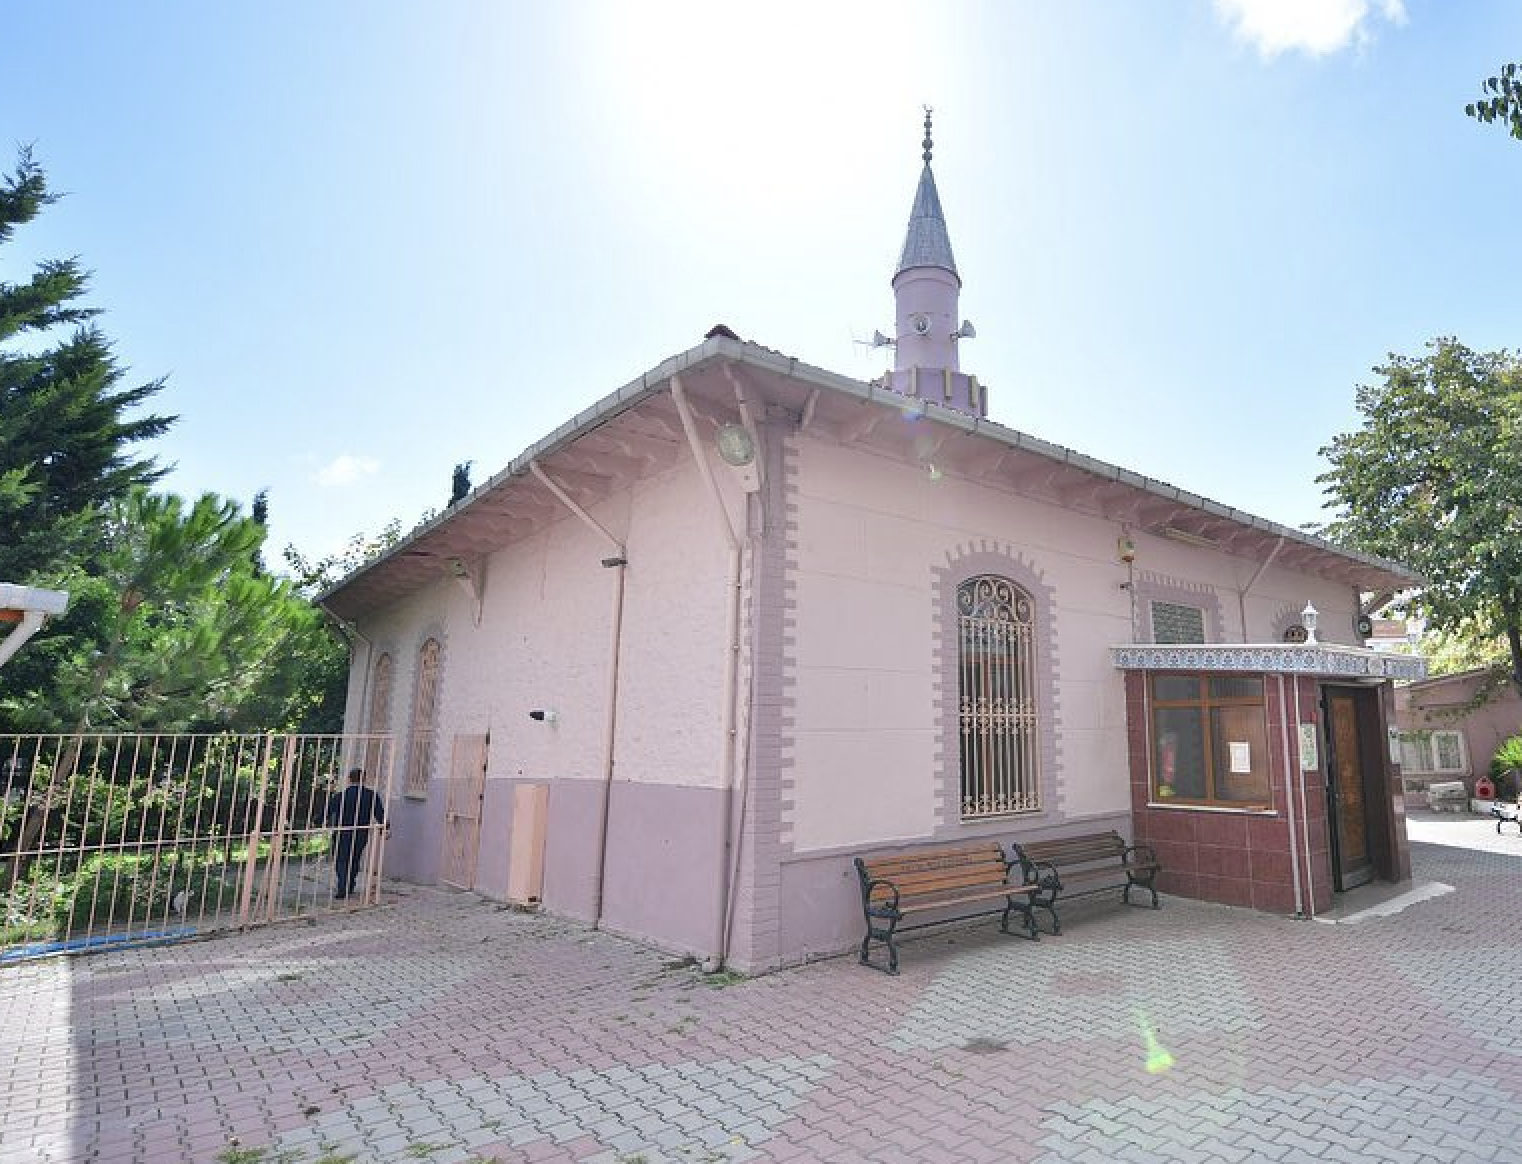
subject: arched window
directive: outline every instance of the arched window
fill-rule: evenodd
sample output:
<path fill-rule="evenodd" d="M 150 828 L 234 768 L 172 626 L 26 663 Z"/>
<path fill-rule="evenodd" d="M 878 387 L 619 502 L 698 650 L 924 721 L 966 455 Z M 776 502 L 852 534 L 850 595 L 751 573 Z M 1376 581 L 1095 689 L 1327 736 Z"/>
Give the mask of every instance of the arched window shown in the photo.
<path fill-rule="evenodd" d="M 381 655 L 376 662 L 373 670 L 370 701 L 365 729 L 369 733 L 381 733 L 389 730 L 390 707 L 392 691 L 393 664 L 389 652 Z"/>
<path fill-rule="evenodd" d="M 435 739 L 440 656 L 440 643 L 430 637 L 420 649 L 415 683 L 406 780 L 406 795 L 418 798 L 426 797 L 432 768 Z"/>
<path fill-rule="evenodd" d="M 377 659 L 372 672 L 370 699 L 364 731 L 373 738 L 366 741 L 364 767 L 373 779 L 388 780 L 390 752 L 387 742 L 379 738 L 391 730 L 390 718 L 394 667 L 390 653 L 384 653 Z"/>
<path fill-rule="evenodd" d="M 957 593 L 962 820 L 973 820 L 1040 810 L 1040 796 L 1037 699 L 1032 648 L 1034 603 L 1026 592 L 1005 577 L 981 574 L 960 584 Z"/>

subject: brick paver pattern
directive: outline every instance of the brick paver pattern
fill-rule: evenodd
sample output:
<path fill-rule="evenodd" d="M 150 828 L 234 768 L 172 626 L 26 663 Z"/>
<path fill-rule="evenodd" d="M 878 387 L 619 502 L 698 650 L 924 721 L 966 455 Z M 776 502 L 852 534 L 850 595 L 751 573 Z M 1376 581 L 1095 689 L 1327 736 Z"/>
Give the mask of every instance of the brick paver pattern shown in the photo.
<path fill-rule="evenodd" d="M 563 920 L 513 911 L 470 895 L 393 885 L 387 907 L 175 946 L 24 963 L 0 970 L 0 1164 L 187 1161 L 191 1164 L 484 1164 L 490 1160 L 665 1164 L 741 1161 L 998 1161 L 1004 1164 L 1254 1161 L 1391 1164 L 1522 1161 L 1522 1066 L 1510 1020 L 1514 985 L 1522 981 L 1522 939 L 1511 924 L 1522 867 L 1522 836 L 1499 837 L 1484 818 L 1420 816 L 1411 820 L 1416 886 L 1431 895 L 1395 912 L 1323 924 L 1168 898 L 1159 912 L 1094 901 L 1064 913 L 1064 934 L 1034 943 L 1001 937 L 991 920 L 907 940 L 898 979 L 837 959 L 747 980 L 711 976 L 661 953 Z"/>

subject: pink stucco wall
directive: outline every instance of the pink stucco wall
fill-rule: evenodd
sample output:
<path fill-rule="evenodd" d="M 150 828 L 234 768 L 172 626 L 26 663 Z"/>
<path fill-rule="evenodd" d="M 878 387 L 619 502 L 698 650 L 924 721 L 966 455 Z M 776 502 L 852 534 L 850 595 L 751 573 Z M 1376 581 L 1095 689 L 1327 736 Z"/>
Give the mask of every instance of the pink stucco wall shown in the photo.
<path fill-rule="evenodd" d="M 860 938 L 859 896 L 850 858 L 863 850 L 977 836 L 1012 838 L 1116 827 L 1130 834 L 1134 806 L 1124 679 L 1112 666 L 1108 647 L 1133 640 L 1133 586 L 1143 609 L 1148 598 L 1192 602 L 1207 608 L 1207 631 L 1215 641 L 1276 641 L 1310 600 L 1322 614 L 1323 641 L 1355 644 L 1356 596 L 1343 587 L 1273 566 L 1265 570 L 1216 551 L 1133 533 L 1139 570 L 1128 572 L 1115 553 L 1120 527 L 907 460 L 883 458 L 796 436 L 787 443 L 789 538 L 784 549 L 794 616 L 786 644 L 786 717 L 791 729 L 779 760 L 784 784 L 775 895 L 776 949 L 784 961 L 847 949 Z M 1047 623 L 1036 660 L 1043 697 L 1045 809 L 1038 813 L 973 824 L 961 823 L 955 800 L 958 770 L 955 732 L 954 624 L 948 606 L 957 581 L 986 570 L 1014 577 L 1032 595 Z M 1268 835 L 1283 823 L 1255 822 L 1255 843 L 1225 857 L 1230 844 L 1212 845 L 1212 829 L 1234 834 L 1229 822 L 1189 813 L 1158 827 L 1185 830 L 1209 861 L 1249 862 L 1247 902 L 1292 913 L 1287 842 Z M 1310 860 L 1326 863 L 1324 804 L 1310 808 L 1323 838 Z M 1322 908 L 1330 894 L 1329 874 L 1310 886 Z M 1199 889 L 1200 865 L 1189 859 L 1189 887 Z"/>
<path fill-rule="evenodd" d="M 404 878 L 433 882 L 439 873 L 451 742 L 457 734 L 491 733 L 475 888 L 489 896 L 505 896 L 514 785 L 542 781 L 551 788 L 543 903 L 549 910 L 592 922 L 596 911 L 598 847 L 606 770 L 607 699 L 616 570 L 601 566 L 608 544 L 569 512 L 543 535 L 514 543 L 486 558 L 480 617 L 471 593 L 441 569 L 439 581 L 360 626 L 374 653 L 390 652 L 397 666 L 390 724 L 406 757 L 418 646 L 431 634 L 444 645 L 435 762 L 426 800 L 396 799 L 387 871 Z M 713 869 L 722 842 L 717 818 L 726 605 L 726 553 L 694 469 L 685 465 L 614 497 L 592 515 L 626 545 L 614 784 L 600 923 L 610 929 L 695 951 L 703 949 L 714 926 L 712 893 L 689 891 L 682 879 L 667 877 L 665 892 L 643 888 L 641 871 Z M 351 717 L 357 727 L 363 682 L 358 669 L 351 685 Z M 554 721 L 529 719 L 535 709 L 555 711 Z"/>
<path fill-rule="evenodd" d="M 932 475 L 923 465 L 862 454 L 800 439 L 791 475 L 795 528 L 790 565 L 796 577 L 797 633 L 793 648 L 795 729 L 790 760 L 793 794 L 783 834 L 793 853 L 926 838 L 963 829 L 936 792 L 956 760 L 941 754 L 941 729 L 955 712 L 952 684 L 934 682 L 947 644 L 932 641 L 938 611 L 937 570 L 1000 569 L 1030 572 L 1051 596 L 1049 657 L 1043 658 L 1047 722 L 1053 733 L 1050 810 L 1036 819 L 1008 822 L 1015 829 L 1129 814 L 1122 681 L 1109 660 L 1108 647 L 1132 640 L 1132 605 L 1126 567 L 1116 558 L 1117 525 L 946 474 Z M 1208 603 L 1226 641 L 1272 641 L 1286 611 L 1298 612 L 1311 599 L 1324 614 L 1324 641 L 1353 642 L 1353 595 L 1340 588 L 1270 568 L 1241 596 L 1254 571 L 1226 554 L 1136 535 L 1138 554 L 1156 593 L 1187 592 Z"/>

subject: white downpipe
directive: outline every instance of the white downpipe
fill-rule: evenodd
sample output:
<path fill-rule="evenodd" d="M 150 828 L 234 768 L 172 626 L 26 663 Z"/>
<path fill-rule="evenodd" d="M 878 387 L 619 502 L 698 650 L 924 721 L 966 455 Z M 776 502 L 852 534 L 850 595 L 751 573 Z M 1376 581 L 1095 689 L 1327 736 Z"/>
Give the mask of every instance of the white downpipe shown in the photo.
<path fill-rule="evenodd" d="M 69 597 L 67 592 L 0 582 L 0 610 L 20 611 L 21 615 L 19 622 L 0 642 L 0 667 L 14 656 L 22 646 L 41 630 L 50 616 L 63 614 L 67 608 Z"/>
<path fill-rule="evenodd" d="M 746 684 L 743 692 L 737 677 L 735 696 L 737 701 L 733 748 L 734 762 L 731 797 L 739 797 L 738 817 L 731 834 L 734 839 L 730 849 L 721 948 L 726 959 L 733 937 L 733 922 L 739 885 L 739 869 L 742 858 L 751 789 L 749 780 L 750 744 L 754 713 L 754 671 L 746 675 Z M 746 536 L 752 540 L 764 534 L 767 525 L 764 491 L 767 487 L 765 450 L 753 412 L 743 384 L 730 364 L 725 364 L 724 371 L 733 391 L 743 424 L 750 432 L 756 445 L 755 471 L 758 487 L 754 494 L 747 488 L 747 507 L 751 496 L 756 497 L 755 522 L 747 516 Z M 737 603 L 743 607 L 743 599 L 737 591 Z M 736 658 L 738 665 L 739 649 L 737 641 Z"/>
<path fill-rule="evenodd" d="M 1309 830 L 1306 826 L 1302 831 L 1305 862 L 1305 874 L 1309 906 L 1308 916 L 1315 917 L 1313 870 L 1310 845 Z M 1304 770 L 1299 770 L 1298 777 L 1301 805 L 1301 822 L 1308 820 Z M 1295 675 L 1293 679 L 1296 715 L 1297 733 L 1300 724 L 1299 715 L 1299 676 Z M 1318 747 L 1319 763 L 1325 764 L 1325 756 L 1319 756 L 1320 751 Z"/>
<path fill-rule="evenodd" d="M 616 761 L 616 740 L 622 621 L 627 563 L 625 546 L 573 499 L 541 467 L 536 460 L 529 463 L 530 471 L 566 508 L 603 538 L 612 550 L 611 556 L 603 560 L 603 566 L 615 569 L 616 575 L 611 598 L 610 631 L 606 684 L 606 717 L 604 735 L 604 770 L 602 784 L 598 842 L 596 846 L 592 927 L 600 928 L 605 897 L 607 854 L 611 806 L 611 793 Z"/>
<path fill-rule="evenodd" d="M 1284 779 L 1286 818 L 1288 825 L 1288 853 L 1290 857 L 1296 917 L 1304 916 L 1304 903 L 1301 874 L 1297 852 L 1297 836 L 1294 806 L 1294 788 L 1291 776 L 1299 769 L 1298 748 L 1292 756 L 1289 729 L 1289 708 L 1285 700 L 1285 687 L 1282 673 L 1277 676 L 1281 714 L 1281 730 L 1286 769 Z M 1296 740 L 1298 744 L 1298 705 L 1296 711 L 1297 727 Z"/>
<path fill-rule="evenodd" d="M 360 632 L 356 624 L 345 621 L 320 601 L 314 603 L 327 617 L 350 647 L 352 671 L 356 653 L 355 642 L 363 642 L 366 649 L 361 679 L 358 722 L 349 722 L 346 714 L 346 731 L 368 736 L 374 732 L 375 725 L 371 723 L 371 687 L 375 658 L 374 642 Z M 351 766 L 354 757 L 346 756 L 344 762 L 345 769 Z M 368 742 L 364 747 L 366 756 L 370 746 Z M 389 798 L 389 779 L 387 793 Z"/>
<path fill-rule="evenodd" d="M 741 546 L 730 519 L 696 426 L 679 375 L 671 378 L 672 396 L 692 453 L 710 495 L 729 551 L 726 584 L 729 601 L 725 639 L 724 684 L 721 708 L 722 722 L 720 768 L 720 850 L 721 876 L 717 878 L 713 949 L 705 967 L 711 972 L 723 968 L 727 957 L 727 918 L 731 871 L 730 856 L 734 842 L 732 822 L 735 760 L 736 696 L 740 645 L 738 641 L 741 600 Z"/>

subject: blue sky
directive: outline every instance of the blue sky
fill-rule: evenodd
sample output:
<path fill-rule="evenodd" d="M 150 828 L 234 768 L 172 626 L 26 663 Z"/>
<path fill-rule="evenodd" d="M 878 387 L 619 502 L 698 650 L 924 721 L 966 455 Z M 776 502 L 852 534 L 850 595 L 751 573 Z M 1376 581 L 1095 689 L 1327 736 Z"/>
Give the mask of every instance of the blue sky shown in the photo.
<path fill-rule="evenodd" d="M 1353 393 L 1388 352 L 1417 353 L 1438 334 L 1487 350 L 1522 346 L 1522 233 L 1513 210 L 1522 187 L 1522 144 L 1462 115 L 1483 77 L 1522 55 L 1522 6 L 1511 0 L 993 0 L 974 2 L 406 2 L 113 3 L 54 0 L 0 10 L 0 146 L 29 142 L 63 199 L 0 251 L 0 280 L 20 281 L 40 258 L 77 254 L 94 275 L 91 299 L 134 382 L 169 376 L 156 408 L 182 417 L 154 452 L 174 469 L 163 487 L 248 499 L 270 490 L 273 558 L 288 541 L 315 555 L 446 502 L 452 465 L 470 459 L 478 483 L 569 417 L 725 322 L 746 338 L 862 380 L 879 375 L 888 357 L 857 342 L 893 321 L 890 285 L 920 166 L 921 105 L 935 106 L 935 172 L 977 336 L 962 360 L 990 389 L 992 419 L 1288 525 L 1322 520 L 1319 448 L 1358 423 Z"/>

